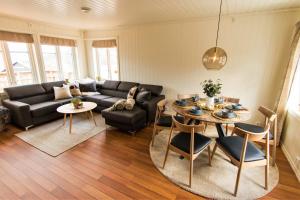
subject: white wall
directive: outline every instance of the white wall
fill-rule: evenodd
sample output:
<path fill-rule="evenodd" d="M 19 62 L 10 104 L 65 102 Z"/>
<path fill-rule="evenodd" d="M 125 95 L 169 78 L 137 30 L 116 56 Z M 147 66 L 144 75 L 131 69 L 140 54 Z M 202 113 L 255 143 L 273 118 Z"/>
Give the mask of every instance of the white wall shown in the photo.
<path fill-rule="evenodd" d="M 279 13 L 263 13 L 251 15 L 244 15 L 222 18 L 219 45 L 225 49 L 228 55 L 227 65 L 220 71 L 207 71 L 202 64 L 202 55 L 206 50 L 214 45 L 216 33 L 216 19 L 207 19 L 191 21 L 143 25 L 133 27 L 121 28 L 117 30 L 94 30 L 85 32 L 88 63 L 91 77 L 93 76 L 92 63 L 91 43 L 92 39 L 112 37 L 117 37 L 119 42 L 120 72 L 121 80 L 142 82 L 163 85 L 168 98 L 175 98 L 178 93 L 190 93 L 201 92 L 200 82 L 206 79 L 221 79 L 223 83 L 223 95 L 241 98 L 241 102 L 255 112 L 259 105 L 265 105 L 273 108 L 277 98 L 288 56 L 289 45 L 295 21 L 299 15 L 299 12 L 283 12 Z"/>
<path fill-rule="evenodd" d="M 81 30 L 72 28 L 68 28 L 60 26 L 28 20 L 15 18 L 4 16 L 0 16 L 0 30 L 27 33 L 33 34 L 35 39 L 39 38 L 39 35 L 44 35 L 58 37 L 62 37 L 76 40 L 78 47 L 78 61 L 79 77 L 83 77 L 87 76 L 88 72 L 86 65 L 85 53 L 83 35 Z"/>

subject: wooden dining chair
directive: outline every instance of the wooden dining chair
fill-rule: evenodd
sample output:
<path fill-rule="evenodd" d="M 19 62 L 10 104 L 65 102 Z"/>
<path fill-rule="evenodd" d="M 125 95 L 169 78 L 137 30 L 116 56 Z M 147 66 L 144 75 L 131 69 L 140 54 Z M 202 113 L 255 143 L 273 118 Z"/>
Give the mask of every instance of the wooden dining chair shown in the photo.
<path fill-rule="evenodd" d="M 269 144 L 273 146 L 272 151 L 272 163 L 273 167 L 275 165 L 276 157 L 277 136 L 277 114 L 273 111 L 263 106 L 260 106 L 258 110 L 264 117 L 264 127 L 252 124 L 242 123 L 235 123 L 235 126 L 241 129 L 252 132 L 256 133 L 257 132 L 261 132 L 268 123 L 270 123 L 270 130 Z M 265 143 L 267 142 L 265 137 L 258 141 L 256 142 L 258 143 Z"/>
<path fill-rule="evenodd" d="M 234 127 L 233 132 L 237 136 L 232 136 L 217 138 L 212 154 L 212 159 L 214 155 L 218 146 L 230 159 L 232 164 L 238 167 L 238 172 L 235 185 L 234 196 L 237 196 L 237 194 L 241 172 L 243 168 L 261 166 L 265 166 L 265 189 L 268 190 L 269 166 L 269 134 L 270 124 L 268 123 L 264 128 L 262 132 L 251 132 L 241 129 L 237 127 Z M 265 153 L 256 146 L 253 142 L 258 141 L 265 137 L 266 135 Z"/>
<path fill-rule="evenodd" d="M 227 103 L 239 103 L 240 101 L 240 99 L 238 98 L 228 97 L 224 96 L 223 99 L 224 97 L 224 102 Z"/>
<path fill-rule="evenodd" d="M 152 141 L 151 145 L 153 146 L 154 144 L 155 137 L 159 132 L 163 130 L 170 129 L 172 125 L 172 115 L 171 115 L 164 113 L 166 109 L 166 106 L 168 102 L 165 98 L 157 103 L 156 115 L 155 116 L 154 124 L 152 137 Z M 179 121 L 184 122 L 184 118 L 181 116 L 176 116 L 176 117 Z"/>
<path fill-rule="evenodd" d="M 177 98 L 178 100 L 185 99 L 189 99 L 193 97 L 199 96 L 199 94 L 177 94 Z"/>
<path fill-rule="evenodd" d="M 210 148 L 209 144 L 211 143 L 211 139 L 199 133 L 203 133 L 205 129 L 205 124 L 192 125 L 188 125 L 180 123 L 173 115 L 173 123 L 171 128 L 166 152 L 165 157 L 163 164 L 163 169 L 166 163 L 169 151 L 169 149 L 179 154 L 190 161 L 189 184 L 190 188 L 192 183 L 193 169 L 193 162 L 202 151 L 207 147 L 208 149 L 208 157 L 209 165 L 211 164 L 210 153 Z M 172 136 L 174 129 L 180 132 L 173 137 Z"/>

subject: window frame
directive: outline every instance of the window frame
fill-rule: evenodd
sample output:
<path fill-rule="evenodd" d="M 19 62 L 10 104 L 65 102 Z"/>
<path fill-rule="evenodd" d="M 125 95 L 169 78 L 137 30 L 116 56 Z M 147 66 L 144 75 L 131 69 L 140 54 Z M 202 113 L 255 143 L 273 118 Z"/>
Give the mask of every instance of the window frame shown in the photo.
<path fill-rule="evenodd" d="M 65 80 L 64 77 L 63 67 L 62 62 L 62 55 L 60 49 L 61 46 L 57 45 L 49 45 L 55 47 L 55 51 L 59 73 L 59 80 Z M 74 78 L 74 79 L 78 79 L 78 66 L 77 62 L 76 47 L 68 46 L 66 46 L 71 48 L 73 64 Z M 47 44 L 40 44 L 41 48 L 40 47 L 41 51 L 42 57 L 44 67 L 43 68 L 43 72 L 45 79 L 45 81 L 49 81 L 47 80 L 45 62 L 43 54 L 43 50 L 42 46 Z"/>
<path fill-rule="evenodd" d="M 15 76 L 10 53 L 7 42 L 10 42 L 8 41 L 0 41 L 0 44 L 3 54 L 4 61 L 6 65 L 7 69 L 7 74 L 9 82 L 8 86 L 18 86 L 17 81 Z M 39 79 L 38 78 L 37 66 L 35 60 L 33 49 L 33 44 L 29 43 L 23 43 L 27 45 L 26 46 L 31 69 L 32 77 L 32 84 L 33 84 L 37 83 Z M 14 43 L 18 43 L 20 42 L 16 42 Z M 1 91 L 3 88 L 0 89 Z"/>
<path fill-rule="evenodd" d="M 100 66 L 99 53 L 100 55 L 99 50 L 102 48 L 98 48 L 92 47 L 94 52 L 95 58 L 96 59 L 94 59 L 96 63 L 95 64 L 96 73 L 95 74 L 100 77 L 101 77 Z M 109 79 L 107 80 L 112 80 L 110 62 L 110 55 L 109 48 L 105 48 L 106 50 L 107 61 L 108 69 Z M 119 53 L 119 49 L 117 45 L 116 47 L 113 48 L 116 48 L 117 56 L 117 62 L 118 76 L 118 80 L 120 80 L 120 70 Z"/>

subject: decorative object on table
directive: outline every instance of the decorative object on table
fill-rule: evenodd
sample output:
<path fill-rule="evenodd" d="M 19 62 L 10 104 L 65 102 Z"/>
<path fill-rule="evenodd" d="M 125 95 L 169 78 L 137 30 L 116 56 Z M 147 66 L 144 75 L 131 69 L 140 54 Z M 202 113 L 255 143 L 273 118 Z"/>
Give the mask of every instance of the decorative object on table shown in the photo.
<path fill-rule="evenodd" d="M 218 21 L 218 22 L 216 39 L 215 46 L 207 50 L 203 56 L 202 59 L 203 64 L 207 69 L 212 70 L 218 70 L 225 66 L 225 65 L 227 61 L 227 56 L 226 52 L 222 48 L 218 47 L 218 41 L 220 24 L 222 8 L 222 0 L 220 2 L 219 16 Z"/>
<path fill-rule="evenodd" d="M 223 104 L 224 102 L 224 98 L 223 97 L 219 97 L 214 99 L 215 104 Z"/>
<path fill-rule="evenodd" d="M 5 108 L 7 107 L 0 106 L 0 132 L 6 129 L 5 128 L 6 125 L 9 121 L 9 109 Z"/>
<path fill-rule="evenodd" d="M 215 96 L 221 93 L 222 84 L 218 81 L 220 81 L 219 79 L 215 82 L 214 82 L 210 79 L 208 80 L 206 80 L 201 83 L 203 89 L 203 93 L 207 95 L 207 98 L 206 107 L 211 108 L 215 107 L 214 106 L 215 101 L 214 98 Z"/>
<path fill-rule="evenodd" d="M 75 109 L 79 109 L 83 108 L 83 104 L 81 99 L 79 98 L 73 98 L 71 101 L 71 102 L 73 105 Z"/>
<path fill-rule="evenodd" d="M 70 82 L 68 78 L 66 78 L 65 81 L 66 84 L 69 84 Z"/>

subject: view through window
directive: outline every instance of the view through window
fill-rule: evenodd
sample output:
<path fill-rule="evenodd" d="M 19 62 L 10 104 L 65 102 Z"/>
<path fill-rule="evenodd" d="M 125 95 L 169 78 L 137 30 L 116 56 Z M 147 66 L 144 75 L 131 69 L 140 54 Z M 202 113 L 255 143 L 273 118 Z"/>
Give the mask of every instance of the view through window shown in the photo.
<path fill-rule="evenodd" d="M 17 85 L 30 84 L 34 82 L 34 79 L 32 71 L 32 66 L 31 59 L 29 54 L 28 45 L 27 43 L 11 42 L 7 42 L 8 50 L 9 50 L 9 54 L 12 66 L 12 70 Z"/>
<path fill-rule="evenodd" d="M 45 68 L 46 80 L 49 81 L 53 81 L 69 79 L 75 79 L 76 75 L 75 74 L 75 64 L 74 47 L 62 46 L 46 45 L 42 45 L 42 50 Z"/>
<path fill-rule="evenodd" d="M 297 108 L 299 112 L 300 110 L 300 56 L 299 56 L 297 64 L 297 66 L 293 82 L 291 90 L 291 93 L 289 99 L 289 106 L 292 110 L 293 109 Z"/>
<path fill-rule="evenodd" d="M 94 55 L 96 58 L 96 69 L 99 76 L 101 80 L 119 80 L 118 54 L 117 47 L 113 47 L 111 48 L 95 48 L 94 51 Z"/>

